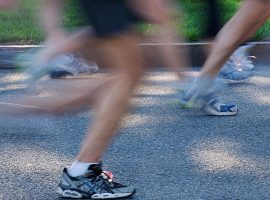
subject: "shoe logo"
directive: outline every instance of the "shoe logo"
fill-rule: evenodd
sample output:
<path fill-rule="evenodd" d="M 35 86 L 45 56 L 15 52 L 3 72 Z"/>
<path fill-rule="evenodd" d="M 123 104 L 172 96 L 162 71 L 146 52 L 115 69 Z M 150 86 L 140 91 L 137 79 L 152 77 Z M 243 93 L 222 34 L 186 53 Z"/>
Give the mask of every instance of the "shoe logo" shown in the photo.
<path fill-rule="evenodd" d="M 84 182 L 79 185 L 78 184 L 78 188 L 84 192 L 89 193 L 100 193 L 102 192 L 102 188 L 101 186 L 94 183 L 90 180 L 88 180 Z"/>

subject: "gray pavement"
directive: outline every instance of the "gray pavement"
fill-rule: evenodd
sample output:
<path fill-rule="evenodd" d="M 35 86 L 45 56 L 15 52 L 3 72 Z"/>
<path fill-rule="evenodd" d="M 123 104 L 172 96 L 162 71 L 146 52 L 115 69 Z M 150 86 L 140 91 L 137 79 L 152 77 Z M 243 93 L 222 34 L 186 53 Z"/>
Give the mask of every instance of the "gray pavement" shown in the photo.
<path fill-rule="evenodd" d="M 112 171 L 117 181 L 135 185 L 137 192 L 132 199 L 137 200 L 261 200 L 270 199 L 270 131 L 269 117 L 270 109 L 270 66 L 259 66 L 256 70 L 256 76 L 246 83 L 234 85 L 222 91 L 222 97 L 237 104 L 241 110 L 237 117 L 216 117 L 204 116 L 199 112 L 191 110 L 182 110 L 175 101 L 177 97 L 177 90 L 175 89 L 176 79 L 170 72 L 157 72 L 149 74 L 138 89 L 130 103 L 134 106 L 125 117 L 121 133 L 110 147 L 103 160 L 104 168 Z M 40 200 L 59 199 L 55 192 L 61 171 L 68 164 L 73 161 L 86 131 L 88 121 L 92 119 L 94 113 L 90 111 L 56 117 L 29 117 L 13 118 L 1 116 L 0 121 L 0 200 Z M 15 82 L 21 79 L 20 74 L 7 71 L 0 71 L 0 100 L 4 100 L 9 96 L 20 93 L 21 84 Z"/>

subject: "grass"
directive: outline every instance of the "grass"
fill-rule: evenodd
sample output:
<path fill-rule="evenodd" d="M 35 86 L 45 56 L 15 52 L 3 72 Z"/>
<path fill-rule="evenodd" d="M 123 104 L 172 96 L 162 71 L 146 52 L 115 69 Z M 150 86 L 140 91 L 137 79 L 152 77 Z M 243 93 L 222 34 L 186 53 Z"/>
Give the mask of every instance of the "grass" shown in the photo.
<path fill-rule="evenodd" d="M 41 33 L 37 19 L 38 9 L 38 1 L 34 0 L 23 0 L 20 7 L 15 10 L 9 11 L 1 11 L 0 14 L 0 42 L 3 43 L 11 42 L 24 43 L 36 43 L 40 41 L 42 37 Z"/>
<path fill-rule="evenodd" d="M 0 11 L 0 43 L 25 44 L 37 44 L 41 42 L 44 38 L 40 26 L 39 21 L 39 17 L 40 1 L 34 0 L 21 0 L 21 4 L 17 9 L 10 11 Z M 65 26 L 70 28 L 74 27 L 79 26 L 86 22 L 77 14 L 79 10 L 78 6 L 75 2 L 70 0 L 66 8 L 65 14 L 63 17 L 63 22 Z"/>
<path fill-rule="evenodd" d="M 38 20 L 39 7 L 40 9 L 39 1 L 35 0 L 21 0 L 21 4 L 18 9 L 11 11 L 0 11 L 0 43 L 33 44 L 40 43 L 43 39 L 42 30 L 41 32 Z M 182 35 L 189 41 L 198 41 L 204 37 L 206 24 L 205 9 L 205 3 L 201 0 L 178 0 L 181 5 L 177 5 L 177 9 L 182 11 L 178 18 L 177 32 Z M 64 24 L 67 28 L 77 27 L 85 24 L 85 19 L 81 18 L 78 14 L 80 11 L 76 2 L 76 0 L 68 0 L 68 3 L 65 14 L 63 18 Z M 224 23 L 234 14 L 242 0 L 221 0 L 220 3 L 223 11 L 221 15 L 221 18 Z M 254 37 L 256 39 L 260 39 L 269 36 L 270 23 L 268 22 L 258 31 Z M 152 25 L 141 24 L 143 25 L 139 25 L 139 30 L 147 33 L 152 32 L 155 30 Z"/>
<path fill-rule="evenodd" d="M 204 36 L 206 30 L 205 29 L 207 21 L 207 16 L 205 16 L 205 14 L 204 10 L 206 9 L 204 1 L 198 0 L 178 0 L 181 1 L 181 10 L 182 8 L 184 14 L 183 16 L 183 20 L 182 27 L 179 27 L 179 32 L 182 31 L 182 36 L 183 34 L 185 38 L 187 38 L 191 41 L 196 41 L 200 39 Z M 234 15 L 240 5 L 242 1 L 240 0 L 220 0 L 218 2 L 221 8 L 220 19 L 224 25 L 233 15 Z M 269 21 L 263 25 L 257 32 L 254 36 L 253 39 L 258 40 L 269 36 L 269 27 L 270 25 Z"/>

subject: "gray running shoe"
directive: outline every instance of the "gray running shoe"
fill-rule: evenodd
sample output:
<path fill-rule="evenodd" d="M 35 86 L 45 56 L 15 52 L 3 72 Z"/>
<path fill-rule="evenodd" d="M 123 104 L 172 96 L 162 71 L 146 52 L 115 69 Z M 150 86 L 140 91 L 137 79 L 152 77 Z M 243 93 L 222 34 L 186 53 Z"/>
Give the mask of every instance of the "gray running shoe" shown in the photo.
<path fill-rule="evenodd" d="M 182 108 L 194 108 L 200 110 L 205 114 L 207 115 L 218 116 L 232 116 L 237 115 L 238 111 L 238 109 L 236 105 L 229 103 L 223 103 L 218 97 L 217 92 L 221 86 L 215 85 L 210 88 L 212 89 L 206 90 L 203 92 L 198 92 L 196 91 L 200 88 L 196 88 L 196 84 L 191 90 L 190 86 L 180 93 L 180 103 Z M 187 95 L 192 89 L 192 93 L 198 93 L 199 95 L 194 96 L 196 97 L 192 97 L 189 95 Z"/>
<path fill-rule="evenodd" d="M 232 116 L 237 115 L 238 111 L 238 110 L 237 106 L 231 103 L 223 103 L 218 97 L 215 93 L 215 91 L 214 91 L 207 94 L 204 99 L 204 103 L 201 108 L 201 109 L 206 115 L 219 116 Z"/>
<path fill-rule="evenodd" d="M 245 45 L 240 47 L 232 54 L 231 59 L 234 63 L 238 71 L 249 71 L 254 69 L 255 67 L 255 65 L 253 61 L 257 58 L 254 56 L 250 56 L 247 51 L 255 45 Z"/>
<path fill-rule="evenodd" d="M 51 78 L 60 78 L 68 76 L 72 76 L 82 74 L 90 74 L 98 72 L 99 69 L 96 63 L 92 62 L 87 62 L 83 59 L 77 57 L 73 55 L 67 54 L 68 55 L 64 55 L 57 57 L 59 58 L 54 59 L 54 61 L 49 64 L 51 69 L 52 69 L 49 74 Z"/>
<path fill-rule="evenodd" d="M 235 66 L 234 68 L 234 63 L 231 63 L 231 61 L 228 61 L 222 68 L 219 73 L 218 78 L 222 79 L 223 80 L 227 83 L 240 83 L 244 82 L 248 80 L 253 76 L 253 72 L 251 71 L 239 71 Z"/>
<path fill-rule="evenodd" d="M 57 193 L 63 197 L 68 198 L 74 198 L 79 199 L 83 198 L 98 199 L 113 199 L 126 198 L 131 196 L 135 193 L 135 189 L 131 186 L 126 186 L 119 183 L 113 181 L 111 174 L 101 170 L 101 165 L 94 164 L 89 167 L 89 170 L 81 176 L 77 177 L 73 177 L 69 176 L 66 167 L 63 171 L 59 185 L 57 191 Z"/>
<path fill-rule="evenodd" d="M 23 71 L 28 78 L 29 79 L 25 82 L 30 85 L 36 81 L 49 74 L 51 78 L 61 78 L 66 76 L 70 76 L 88 73 L 86 74 L 96 73 L 99 69 L 95 62 L 87 62 L 82 59 L 70 54 L 62 55 L 56 57 L 48 62 L 42 62 L 42 59 L 38 58 L 38 49 L 32 49 L 23 53 L 18 55 L 15 59 L 17 68 L 21 71 Z"/>

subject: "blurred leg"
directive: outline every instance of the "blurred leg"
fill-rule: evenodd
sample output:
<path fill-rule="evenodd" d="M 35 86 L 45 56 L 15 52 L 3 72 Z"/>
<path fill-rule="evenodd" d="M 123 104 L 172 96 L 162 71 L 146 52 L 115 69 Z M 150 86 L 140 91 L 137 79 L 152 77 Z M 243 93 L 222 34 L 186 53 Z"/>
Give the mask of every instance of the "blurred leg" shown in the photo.
<path fill-rule="evenodd" d="M 77 160 L 81 162 L 99 162 L 103 154 L 114 135 L 122 115 L 126 108 L 128 100 L 133 91 L 133 90 L 141 75 L 142 71 L 142 63 L 140 53 L 140 51 L 137 46 L 138 40 L 132 37 L 121 37 L 123 38 L 113 39 L 104 43 L 107 53 L 106 59 L 108 59 L 112 66 L 112 73 L 118 77 L 118 78 L 109 84 L 111 85 L 104 90 L 97 96 L 96 115 L 94 122 L 89 130 L 87 138 L 80 151 Z"/>
<path fill-rule="evenodd" d="M 257 24 L 261 23 L 261 19 L 262 13 L 265 13 L 269 8 L 269 1 L 251 0 L 246 0 L 235 16 L 224 26 L 218 35 L 214 44 L 213 45 L 211 52 L 208 58 L 205 63 L 203 68 L 201 72 L 201 76 L 206 76 L 214 78 L 220 69 L 236 48 L 246 39 L 247 33 L 251 33 L 251 31 L 255 32 L 254 26 L 258 28 Z"/>
<path fill-rule="evenodd" d="M 179 46 L 173 45 L 173 43 L 179 42 L 179 37 L 176 32 L 176 12 L 173 8 L 175 2 L 173 1 L 153 0 L 143 1 L 129 0 L 130 5 L 135 12 L 142 18 L 147 22 L 157 25 L 157 30 L 155 34 L 155 42 L 162 44 L 157 46 L 161 58 L 165 65 L 170 68 L 171 71 L 178 73 L 179 77 L 184 76 L 181 72 L 184 71 L 183 67 L 186 67 L 188 64 L 186 57 L 184 55 L 186 54 L 185 49 L 181 49 L 181 53 L 179 50 Z"/>
<path fill-rule="evenodd" d="M 61 18 L 65 2 L 62 0 L 44 0 L 41 14 L 41 24 L 47 38 L 44 44 L 46 48 L 43 48 L 41 52 L 37 56 L 40 61 L 41 58 L 42 62 L 46 62 L 52 59 L 57 56 L 62 54 L 74 52 L 82 48 L 83 46 L 89 38 L 89 29 L 85 30 L 80 30 L 68 36 L 62 28 Z"/>

